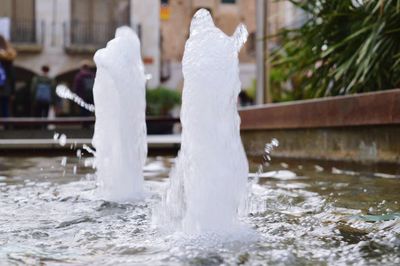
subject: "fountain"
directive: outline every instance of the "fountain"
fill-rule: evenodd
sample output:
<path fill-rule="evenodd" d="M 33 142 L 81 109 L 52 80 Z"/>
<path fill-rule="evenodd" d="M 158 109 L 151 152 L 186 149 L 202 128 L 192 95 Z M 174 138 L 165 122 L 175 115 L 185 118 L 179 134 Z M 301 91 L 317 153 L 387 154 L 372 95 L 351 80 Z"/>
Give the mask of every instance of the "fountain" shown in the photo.
<path fill-rule="evenodd" d="M 129 265 L 298 265 L 400 265 L 400 250 L 399 171 L 397 165 L 391 169 L 388 165 L 376 166 L 384 172 L 372 172 L 364 165 L 353 165 L 324 161 L 320 166 L 311 161 L 286 158 L 270 160 L 271 151 L 280 144 L 275 138 L 265 145 L 263 158 L 251 158 L 249 168 L 240 139 L 236 101 L 240 86 L 238 75 L 238 53 L 248 34 L 243 26 L 239 26 L 234 35 L 229 37 L 216 28 L 208 12 L 200 9 L 193 18 L 183 60 L 183 71 L 185 82 L 181 120 L 183 125 L 182 148 L 177 159 L 166 156 L 151 157 L 143 169 L 146 157 L 145 96 L 145 77 L 141 60 L 139 39 L 129 27 L 118 28 L 115 38 L 95 54 L 97 73 L 94 90 L 95 106 L 87 104 L 64 86 L 57 87 L 57 94 L 95 112 L 96 122 L 93 141 L 96 151 L 85 145 L 81 148 L 94 155 L 98 180 L 93 178 L 92 157 L 84 159 L 81 149 L 76 150 L 76 156 L 0 156 L 0 265 L 28 264 Z M 160 226 L 175 234 L 162 234 L 152 225 L 150 217 L 155 217 Z M 56 132 L 53 139 L 61 145 L 66 145 L 67 136 Z M 143 201 L 125 204 L 126 201 L 144 198 L 143 184 L 152 195 Z M 254 231 L 241 224 L 242 220 L 253 227 Z M 100 194 L 100 200 L 91 196 L 94 191 Z M 167 179 L 172 163 L 176 163 Z"/>
<path fill-rule="evenodd" d="M 139 199 L 143 197 L 143 168 L 147 153 L 145 114 L 145 85 L 146 79 L 140 52 L 140 43 L 135 31 L 125 26 L 117 29 L 115 38 L 107 43 L 106 48 L 97 51 L 94 58 L 97 68 L 96 77 L 93 92 L 94 96 L 96 123 L 92 144 L 96 148 L 95 161 L 100 195 L 103 199 L 120 202 Z"/>
<path fill-rule="evenodd" d="M 246 195 L 246 186 L 248 178 L 248 165 L 245 153 L 240 138 L 240 120 L 237 110 L 237 99 L 240 89 L 238 58 L 238 53 L 247 38 L 247 31 L 244 25 L 239 25 L 232 37 L 226 35 L 215 26 L 209 12 L 201 8 L 193 17 L 190 28 L 190 37 L 186 43 L 183 61 L 184 86 L 181 112 L 182 134 L 181 150 L 178 156 L 176 164 L 170 175 L 170 185 L 163 203 L 165 211 L 162 217 L 164 224 L 168 224 L 174 229 L 178 228 L 187 234 L 194 235 L 208 234 L 229 235 L 234 233 L 240 225 L 237 218 L 238 209 Z"/>

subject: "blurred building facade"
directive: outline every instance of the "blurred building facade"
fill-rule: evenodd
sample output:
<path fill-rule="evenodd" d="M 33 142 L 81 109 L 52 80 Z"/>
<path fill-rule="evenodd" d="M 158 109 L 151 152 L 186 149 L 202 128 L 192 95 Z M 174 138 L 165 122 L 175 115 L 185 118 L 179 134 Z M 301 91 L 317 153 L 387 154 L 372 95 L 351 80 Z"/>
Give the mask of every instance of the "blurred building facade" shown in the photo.
<path fill-rule="evenodd" d="M 183 56 L 185 42 L 189 36 L 189 28 L 191 19 L 194 13 L 200 8 L 204 8 L 210 11 L 214 19 L 215 25 L 228 35 L 232 35 L 239 22 L 245 24 L 249 33 L 248 40 L 239 55 L 240 63 L 240 77 L 242 84 L 242 88 L 248 88 L 254 86 L 254 82 L 256 78 L 256 42 L 261 40 L 256 39 L 256 18 L 257 0 L 161 0 L 160 14 L 161 26 L 161 83 L 167 87 L 180 88 L 183 86 L 183 81 L 181 61 Z M 304 15 L 287 0 L 274 1 L 276 0 L 263 0 L 268 1 L 267 20 L 268 35 L 276 34 L 283 27 L 294 27 L 303 22 Z M 279 45 L 277 38 L 271 38 L 269 47 L 273 48 Z"/>
<path fill-rule="evenodd" d="M 148 87 L 157 87 L 159 83 L 160 51 L 159 47 L 160 31 L 159 8 L 160 4 L 159 0 L 36 0 L 0 0 L 0 17 L 8 19 L 10 25 L 7 34 L 11 42 L 18 51 L 18 56 L 15 62 L 17 78 L 21 84 L 26 78 L 27 82 L 34 73 L 39 73 L 42 65 L 47 63 L 51 68 L 50 75 L 61 81 L 70 79 L 79 68 L 82 60 L 92 60 L 95 50 L 105 46 L 107 41 L 113 38 L 116 28 L 123 25 L 129 25 L 137 31 L 142 43 L 142 54 L 147 73 L 152 74 L 152 79 L 148 82 Z"/>
<path fill-rule="evenodd" d="M 215 24 L 224 32 L 229 35 L 232 35 L 239 23 L 244 23 L 248 29 L 249 35 L 249 39 L 240 53 L 240 71 L 242 87 L 250 87 L 255 77 L 255 32 L 256 28 L 255 5 L 255 0 L 161 0 L 161 11 L 160 15 L 161 23 L 161 80 L 165 86 L 173 88 L 182 87 L 183 78 L 182 75 L 181 62 L 184 50 L 184 46 L 186 41 L 189 36 L 189 28 L 191 19 L 194 13 L 200 8 L 204 8 L 210 11 L 214 19 Z"/>
<path fill-rule="evenodd" d="M 239 54 L 240 62 L 240 75 L 243 89 L 253 86 L 256 74 L 256 33 L 256 0 L 0 0 L 0 18 L 8 18 L 10 22 L 8 37 L 19 53 L 15 64 L 19 81 L 18 88 L 29 82 L 33 74 L 39 73 L 42 65 L 47 63 L 51 68 L 50 75 L 57 78 L 60 82 L 70 81 L 79 68 L 82 60 L 91 60 L 96 49 L 104 47 L 107 41 L 112 38 L 117 27 L 123 25 L 129 25 L 137 31 L 141 40 L 143 61 L 146 67 L 146 72 L 152 75 L 152 79 L 148 83 L 148 87 L 157 87 L 161 84 L 171 88 L 181 88 L 183 83 L 181 64 L 185 43 L 189 35 L 189 27 L 192 16 L 199 8 L 206 8 L 212 13 L 216 25 L 227 34 L 231 35 L 239 23 L 244 23 L 248 29 L 249 37 L 247 42 Z M 288 1 L 280 1 L 264 0 L 269 2 L 268 17 L 268 30 L 270 34 L 276 33 L 279 28 L 289 25 L 295 25 L 299 14 Z M 0 33 L 2 28 L 0 20 Z"/>

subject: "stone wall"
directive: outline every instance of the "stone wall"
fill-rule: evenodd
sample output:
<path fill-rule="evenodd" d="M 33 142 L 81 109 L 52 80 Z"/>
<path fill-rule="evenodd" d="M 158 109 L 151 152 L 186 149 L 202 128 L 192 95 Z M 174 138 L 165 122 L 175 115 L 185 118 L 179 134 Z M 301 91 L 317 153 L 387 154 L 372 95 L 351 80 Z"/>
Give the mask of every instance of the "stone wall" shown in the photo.
<path fill-rule="evenodd" d="M 297 129 L 275 130 L 245 130 L 241 134 L 246 151 L 251 156 L 258 156 L 262 155 L 265 143 L 269 142 L 274 138 L 278 139 L 280 144 L 274 151 L 272 156 L 289 158 L 308 159 L 323 160 L 344 161 L 364 163 L 393 163 L 400 164 L 400 125 L 395 125 L 391 126 L 370 126 L 330 128 Z"/>
<path fill-rule="evenodd" d="M 348 96 L 327 98 L 282 104 L 275 104 L 243 109 L 240 113 L 242 121 L 242 138 L 246 150 L 249 155 L 262 155 L 264 146 L 274 138 L 279 139 L 280 145 L 274 152 L 273 156 L 292 158 L 332 160 L 367 163 L 391 163 L 400 164 L 400 89 L 389 91 Z"/>

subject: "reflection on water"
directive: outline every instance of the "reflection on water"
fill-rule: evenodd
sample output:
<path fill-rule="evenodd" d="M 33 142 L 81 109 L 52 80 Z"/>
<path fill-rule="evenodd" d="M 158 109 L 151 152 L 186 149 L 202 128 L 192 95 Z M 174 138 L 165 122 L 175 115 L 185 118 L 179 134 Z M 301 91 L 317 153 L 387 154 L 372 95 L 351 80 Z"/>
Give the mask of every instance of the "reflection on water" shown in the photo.
<path fill-rule="evenodd" d="M 213 246 L 204 246 L 201 239 L 184 240 L 178 235 L 162 235 L 151 223 L 152 209 L 160 202 L 160 195 L 167 183 L 167 176 L 174 159 L 166 157 L 149 158 L 145 168 L 145 185 L 149 193 L 148 200 L 134 204 L 118 204 L 94 199 L 92 192 L 96 188 L 90 159 L 80 158 L 33 158 L 9 157 L 0 159 L 0 265 L 15 264 L 64 264 L 83 265 L 87 264 L 124 265 L 174 265 L 178 264 L 195 265 L 245 264 L 250 265 L 281 264 L 286 265 L 301 264 L 376 264 L 395 265 L 400 263 L 400 178 L 394 175 L 367 173 L 346 169 L 296 162 L 274 162 L 260 178 L 259 183 L 253 185 L 251 203 L 247 214 L 242 220 L 252 226 L 260 237 L 242 242 L 219 243 L 216 239 Z M 258 164 L 254 163 L 251 170 L 256 173 Z M 207 242 L 212 241 L 212 236 L 207 236 Z"/>

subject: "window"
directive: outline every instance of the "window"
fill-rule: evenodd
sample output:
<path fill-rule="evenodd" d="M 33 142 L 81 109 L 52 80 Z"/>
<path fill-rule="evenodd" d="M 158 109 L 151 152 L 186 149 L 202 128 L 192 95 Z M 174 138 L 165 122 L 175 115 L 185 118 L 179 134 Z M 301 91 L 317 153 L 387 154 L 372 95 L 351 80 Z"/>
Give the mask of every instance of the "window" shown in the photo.
<path fill-rule="evenodd" d="M 212 16 L 213 16 L 213 12 L 211 8 L 207 7 L 199 7 L 195 9 L 192 15 L 193 16 L 198 10 L 203 9 L 207 10 L 211 15 Z"/>
<path fill-rule="evenodd" d="M 71 23 L 70 27 L 71 35 L 71 44 L 79 44 L 102 45 L 112 38 L 115 33 L 115 29 L 120 26 L 126 25 L 130 25 L 130 0 L 71 0 Z"/>
<path fill-rule="evenodd" d="M 36 42 L 36 25 L 34 8 L 35 6 L 35 0 L 0 0 L 0 17 L 9 17 L 11 21 L 11 30 L 10 28 L 11 41 L 19 43 L 32 43 Z"/>
<path fill-rule="evenodd" d="M 236 2 L 236 0 L 221 0 L 221 3 L 226 4 L 235 4 Z"/>

